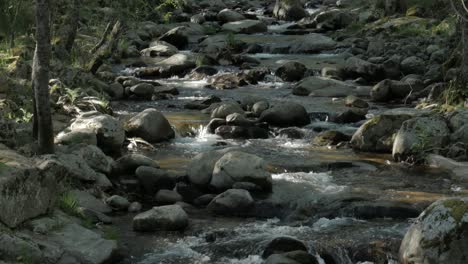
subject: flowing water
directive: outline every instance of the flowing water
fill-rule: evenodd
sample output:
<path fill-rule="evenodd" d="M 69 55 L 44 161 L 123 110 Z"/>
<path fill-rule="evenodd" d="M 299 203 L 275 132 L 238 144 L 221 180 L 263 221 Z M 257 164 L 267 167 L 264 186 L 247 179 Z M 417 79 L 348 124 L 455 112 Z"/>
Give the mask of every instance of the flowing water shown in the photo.
<path fill-rule="evenodd" d="M 332 127 L 349 134 L 353 133 L 358 127 L 330 123 L 324 118 L 318 118 L 310 125 L 302 128 L 306 136 L 302 139 L 290 139 L 271 135 L 269 139 L 225 140 L 207 132 L 205 125 L 209 122 L 209 116 L 197 111 L 183 109 L 185 103 L 214 95 L 226 100 L 241 100 L 246 97 L 253 96 L 264 98 L 272 104 L 281 101 L 292 101 L 302 104 L 312 116 L 322 113 L 335 113 L 344 110 L 343 102 L 326 98 L 293 96 L 289 88 L 291 84 L 282 82 L 272 75 L 267 77 L 268 81 L 231 90 L 213 90 L 204 88 L 206 80 L 196 81 L 186 78 L 172 78 L 158 81 L 164 86 L 177 87 L 180 94 L 168 100 L 150 101 L 128 101 L 115 103 L 113 107 L 121 117 L 152 107 L 163 112 L 177 132 L 176 138 L 169 142 L 154 145 L 155 150 L 146 152 L 160 163 L 162 168 L 183 173 L 191 159 L 198 153 L 219 148 L 234 147 L 259 156 L 267 161 L 274 180 L 272 195 L 257 198 L 256 213 L 249 218 L 217 217 L 207 214 L 204 209 L 194 208 L 189 210 L 190 226 L 183 232 L 134 233 L 131 228 L 131 215 L 117 217 L 117 224 L 122 234 L 121 240 L 128 249 L 130 257 L 123 263 L 229 263 L 252 264 L 263 263 L 261 255 L 266 243 L 276 236 L 293 236 L 306 242 L 312 254 L 317 255 L 322 263 L 364 263 L 370 261 L 377 263 L 394 263 L 400 242 L 413 217 L 434 200 L 445 196 L 466 193 L 462 185 L 456 184 L 445 172 L 420 168 L 411 168 L 392 162 L 390 155 L 378 154 L 358 154 L 346 148 L 340 149 L 313 146 L 311 142 L 320 127 Z M 344 57 L 341 53 L 312 54 L 269 54 L 261 53 L 251 55 L 261 61 L 261 67 L 266 66 L 273 70 L 286 61 L 298 61 L 313 69 L 344 63 Z M 235 37 L 249 43 L 286 42 L 296 37 L 280 35 L 290 24 L 271 25 L 267 34 L 241 35 Z M 371 115 L 385 110 L 385 106 L 373 105 Z M 121 73 L 128 74 L 133 70 L 117 66 Z M 232 67 L 225 67 L 221 70 L 226 72 L 239 70 Z M 145 62 L 156 63 L 163 58 L 155 58 Z"/>

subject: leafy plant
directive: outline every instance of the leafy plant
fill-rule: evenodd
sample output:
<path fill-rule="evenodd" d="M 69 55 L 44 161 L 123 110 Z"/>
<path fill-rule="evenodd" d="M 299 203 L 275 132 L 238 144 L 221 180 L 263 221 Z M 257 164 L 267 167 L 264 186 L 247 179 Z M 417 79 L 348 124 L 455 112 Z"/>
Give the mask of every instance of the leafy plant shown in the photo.
<path fill-rule="evenodd" d="M 74 216 L 82 217 L 82 215 L 78 210 L 78 203 L 76 197 L 69 192 L 65 192 L 59 197 L 58 202 L 58 207 L 67 214 Z"/>

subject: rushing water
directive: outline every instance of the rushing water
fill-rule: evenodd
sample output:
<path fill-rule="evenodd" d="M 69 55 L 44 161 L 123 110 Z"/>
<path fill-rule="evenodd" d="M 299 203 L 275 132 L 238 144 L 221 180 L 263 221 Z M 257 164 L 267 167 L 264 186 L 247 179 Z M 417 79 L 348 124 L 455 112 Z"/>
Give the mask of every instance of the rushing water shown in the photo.
<path fill-rule="evenodd" d="M 356 153 L 347 148 L 341 149 L 314 146 L 311 141 L 321 128 L 333 128 L 352 135 L 358 126 L 329 123 L 326 119 L 316 120 L 310 125 L 300 129 L 305 133 L 304 139 L 291 139 L 273 134 L 268 139 L 226 140 L 209 133 L 205 127 L 211 117 L 198 111 L 187 110 L 183 107 L 187 102 L 218 96 L 224 100 L 241 101 L 245 98 L 254 96 L 266 99 L 272 104 L 283 101 L 290 101 L 302 104 L 311 115 L 336 113 L 345 110 L 343 102 L 323 97 L 300 97 L 291 95 L 290 85 L 269 74 L 266 81 L 232 90 L 212 90 L 203 88 L 208 84 L 207 80 L 191 80 L 187 77 L 156 80 L 165 86 L 178 88 L 180 94 L 167 100 L 153 101 L 128 101 L 114 103 L 114 109 L 122 118 L 150 107 L 155 108 L 163 112 L 177 132 L 176 138 L 169 142 L 154 145 L 154 150 L 146 153 L 158 161 L 162 168 L 183 173 L 191 159 L 200 152 L 229 147 L 234 147 L 259 156 L 267 161 L 274 180 L 272 195 L 257 198 L 258 216 L 249 218 L 214 217 L 201 208 L 193 208 L 188 229 L 182 233 L 169 233 L 159 232 L 148 234 L 134 233 L 131 228 L 131 215 L 117 218 L 117 225 L 122 232 L 122 240 L 129 250 L 130 257 L 124 263 L 148 264 L 153 263 L 213 263 L 260 264 L 264 261 L 260 256 L 267 243 L 276 236 L 292 236 L 302 240 L 308 245 L 310 253 L 315 254 L 322 263 L 364 263 L 371 261 L 378 263 L 395 263 L 399 243 L 409 224 L 408 217 L 399 218 L 399 212 L 369 219 L 346 209 L 355 207 L 367 210 L 376 210 L 394 203 L 398 206 L 407 205 L 415 210 L 421 210 L 434 200 L 448 195 L 466 193 L 464 186 L 453 182 L 444 172 L 419 168 L 410 168 L 391 162 L 389 155 Z M 331 53 L 311 55 L 297 54 L 268 54 L 261 53 L 250 55 L 261 61 L 260 67 L 268 67 L 273 70 L 286 61 L 298 61 L 313 69 L 344 63 L 345 55 Z M 269 26 L 269 34 L 239 35 L 235 37 L 248 43 L 270 43 L 294 41 L 296 37 L 278 34 L 287 29 L 292 23 L 282 23 Z M 116 66 L 116 70 L 123 74 L 131 74 L 134 69 Z M 218 67 L 221 73 L 239 71 L 234 67 Z M 144 61 L 151 65 L 165 58 L 151 58 Z M 379 113 L 385 106 L 373 106 L 371 114 Z"/>

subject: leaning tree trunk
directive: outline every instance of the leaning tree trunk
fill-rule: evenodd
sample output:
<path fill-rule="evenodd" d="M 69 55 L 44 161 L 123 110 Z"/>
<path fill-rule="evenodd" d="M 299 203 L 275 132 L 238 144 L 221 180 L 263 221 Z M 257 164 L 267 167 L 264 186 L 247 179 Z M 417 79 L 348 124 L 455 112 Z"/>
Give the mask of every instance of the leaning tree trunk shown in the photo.
<path fill-rule="evenodd" d="M 112 56 L 112 54 L 116 51 L 120 35 L 123 30 L 123 26 L 120 20 L 114 24 L 110 33 L 109 38 L 106 44 L 101 43 L 103 41 L 101 40 L 97 47 L 98 47 L 90 64 L 89 65 L 89 71 L 93 74 L 95 74 L 99 68 L 104 62 L 104 60 Z M 105 34 L 109 34 L 107 28 Z M 105 43 L 105 39 L 104 42 Z"/>
<path fill-rule="evenodd" d="M 36 45 L 32 73 L 32 85 L 34 93 L 36 114 L 34 118 L 37 125 L 37 131 L 39 148 L 39 152 L 42 154 L 54 153 L 54 140 L 53 129 L 50 106 L 49 95 L 49 63 L 51 46 L 50 45 L 50 30 L 49 21 L 50 17 L 49 10 L 49 0 L 36 0 L 36 10 L 35 14 L 36 18 Z"/>

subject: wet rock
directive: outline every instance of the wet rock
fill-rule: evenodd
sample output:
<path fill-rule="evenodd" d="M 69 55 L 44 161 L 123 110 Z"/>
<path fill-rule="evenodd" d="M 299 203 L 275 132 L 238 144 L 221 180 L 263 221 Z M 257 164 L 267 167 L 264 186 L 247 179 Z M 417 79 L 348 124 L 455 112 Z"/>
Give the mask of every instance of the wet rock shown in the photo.
<path fill-rule="evenodd" d="M 136 231 L 148 232 L 149 231 L 156 231 L 160 230 L 165 231 L 173 231 L 182 230 L 186 228 L 188 224 L 188 217 L 186 213 L 181 206 L 177 205 L 165 205 L 167 206 L 153 207 L 151 210 L 141 213 L 134 217 L 133 222 L 133 229 Z"/>
<path fill-rule="evenodd" d="M 321 34 L 312 33 L 304 36 L 293 43 L 287 43 L 285 49 L 287 47 L 288 53 L 297 54 L 304 54 L 302 53 L 310 54 L 319 53 L 325 51 L 333 50 L 337 44 L 334 40 L 326 36 Z M 282 44 L 275 44 L 278 45 L 284 45 Z"/>
<path fill-rule="evenodd" d="M 153 41 L 149 46 L 149 48 L 144 49 L 140 52 L 142 56 L 150 57 L 167 56 L 171 56 L 176 54 L 177 52 L 178 54 L 178 50 L 175 46 L 164 41 Z"/>
<path fill-rule="evenodd" d="M 160 41 L 164 41 L 173 45 L 179 49 L 183 49 L 187 46 L 189 41 L 188 39 L 187 28 L 183 26 L 179 27 L 177 27 L 170 30 L 164 34 L 159 38 Z"/>
<path fill-rule="evenodd" d="M 191 182 L 197 185 L 207 185 L 210 183 L 215 165 L 218 160 L 227 153 L 233 149 L 226 148 L 226 149 L 217 150 L 201 153 L 194 157 L 188 167 L 187 173 L 190 181 Z"/>
<path fill-rule="evenodd" d="M 77 155 L 83 159 L 89 166 L 89 167 L 97 172 L 100 172 L 105 174 L 109 174 L 112 170 L 113 165 L 115 161 L 110 157 L 106 156 L 100 149 L 95 146 L 91 145 L 79 144 L 81 145 L 76 145 L 68 150 L 73 152 L 72 153 Z"/>
<path fill-rule="evenodd" d="M 343 214 L 358 218 L 359 219 L 371 219 L 384 218 L 401 219 L 405 219 L 417 217 L 421 211 L 409 204 L 401 202 L 376 201 L 370 202 L 358 202 L 353 204 L 347 208 L 343 209 Z"/>
<path fill-rule="evenodd" d="M 286 102 L 277 104 L 261 113 L 259 120 L 261 122 L 266 122 L 271 125 L 279 127 L 298 126 L 304 126 L 310 123 L 310 119 L 305 109 L 302 105 L 290 102 Z"/>
<path fill-rule="evenodd" d="M 159 168 L 159 164 L 157 162 L 150 158 L 146 156 L 139 154 L 127 154 L 116 160 L 115 165 L 115 167 L 113 171 L 118 174 L 122 174 L 129 173 L 133 174 L 138 167 L 143 166 L 147 166 L 157 168 Z"/>
<path fill-rule="evenodd" d="M 211 116 L 213 118 L 225 118 L 229 115 L 235 113 L 243 114 L 245 112 L 237 102 L 225 102 L 227 103 L 223 103 L 217 107 L 212 111 Z"/>
<path fill-rule="evenodd" d="M 191 183 L 181 181 L 177 183 L 175 187 L 175 191 L 181 195 L 183 199 L 184 202 L 191 203 L 198 197 L 199 197 L 207 190 L 206 186 L 198 186 Z"/>
<path fill-rule="evenodd" d="M 247 19 L 241 14 L 233 10 L 229 9 L 223 9 L 217 14 L 217 18 L 220 22 L 225 23 L 239 21 Z"/>
<path fill-rule="evenodd" d="M 352 95 L 345 97 L 345 105 L 349 107 L 364 108 L 368 108 L 369 106 L 369 104 L 365 101 L 364 100 Z"/>
<path fill-rule="evenodd" d="M 44 155 L 40 158 L 49 164 L 49 166 L 61 171 L 68 177 L 80 180 L 86 182 L 94 182 L 99 178 L 98 173 L 89 166 L 86 160 L 85 160 L 80 156 L 76 154 L 66 154 L 63 152 L 58 152 L 54 155 Z"/>
<path fill-rule="evenodd" d="M 206 21 L 205 17 L 201 14 L 195 14 L 197 15 L 193 15 L 190 19 L 191 24 L 192 23 L 201 24 L 205 23 Z"/>
<path fill-rule="evenodd" d="M 458 110 L 449 115 L 449 126 L 452 131 L 456 131 L 463 127 L 464 125 L 468 124 L 468 111 L 466 110 Z"/>
<path fill-rule="evenodd" d="M 93 130 L 89 129 L 78 130 L 78 129 L 73 131 L 67 130 L 61 132 L 56 136 L 55 141 L 56 144 L 69 145 L 78 144 L 97 145 L 97 139 L 96 135 Z"/>
<path fill-rule="evenodd" d="M 122 145 L 125 139 L 125 132 L 120 122 L 115 118 L 111 116 L 106 114 L 102 114 L 98 112 L 87 112 L 76 118 L 74 122 L 70 126 L 70 130 L 73 131 L 79 130 L 80 131 L 85 130 L 89 130 L 93 131 L 96 136 L 97 140 L 97 145 L 106 153 L 120 153 Z"/>
<path fill-rule="evenodd" d="M 274 7 L 273 14 L 275 17 L 281 20 L 292 21 L 296 21 L 301 19 L 302 18 L 307 16 L 307 13 L 303 7 L 302 2 L 298 0 L 276 0 L 276 3 Z"/>
<path fill-rule="evenodd" d="M 354 93 L 355 87 L 344 82 L 338 80 L 322 77 L 315 76 L 311 76 L 306 78 L 302 80 L 293 88 L 292 92 L 294 95 L 305 96 L 315 96 L 338 97 L 344 97 L 350 94 Z"/>
<path fill-rule="evenodd" d="M 241 20 L 243 21 L 230 22 L 223 25 L 222 28 L 225 31 L 242 34 L 251 34 L 267 32 L 268 29 L 266 25 L 262 21 L 256 20 Z"/>
<path fill-rule="evenodd" d="M 387 79 L 380 82 L 373 87 L 370 94 L 373 101 L 380 102 L 387 102 L 393 99 L 403 99 L 412 92 L 414 87 L 410 84 L 406 82 L 400 81 L 396 81 Z"/>
<path fill-rule="evenodd" d="M 293 62 L 288 62 L 286 63 L 281 66 L 276 70 L 275 75 L 279 77 L 283 80 L 288 82 L 292 82 L 301 80 L 304 76 L 307 70 L 306 66 L 304 64 L 297 62 L 291 61 Z"/>
<path fill-rule="evenodd" d="M 266 101 L 261 101 L 254 103 L 251 109 L 252 113 L 256 116 L 260 116 L 263 112 L 269 108 L 269 103 Z"/>
<path fill-rule="evenodd" d="M 208 77 L 208 76 L 212 76 L 218 73 L 218 71 L 215 67 L 204 65 L 205 66 L 200 66 L 194 69 L 190 74 L 191 78 L 198 80 L 201 80 Z"/>
<path fill-rule="evenodd" d="M 128 88 L 132 95 L 133 94 L 138 97 L 149 99 L 153 95 L 155 87 L 152 85 L 148 83 L 140 83 Z"/>
<path fill-rule="evenodd" d="M 466 226 L 468 223 L 468 198 L 448 198 L 450 199 L 440 200 L 434 203 L 421 214 L 416 221 L 410 228 L 402 241 L 399 253 L 401 263 L 464 263 L 468 257 L 467 251 L 465 250 L 468 243 L 468 236 Z"/>
<path fill-rule="evenodd" d="M 238 113 L 234 113 L 227 116 L 226 117 L 226 121 L 227 125 L 236 126 L 248 127 L 254 125 L 254 121 L 248 119 L 242 114 Z"/>
<path fill-rule="evenodd" d="M 389 153 L 392 151 L 394 136 L 399 130 L 403 122 L 411 118 L 411 115 L 392 115 L 384 114 L 375 117 L 369 120 L 360 127 L 353 136 L 350 142 L 352 147 L 358 150 L 372 152 L 385 152 Z"/>
<path fill-rule="evenodd" d="M 147 141 L 151 143 L 156 143 L 164 141 L 171 139 L 175 137 L 175 133 L 167 119 L 160 112 L 153 108 L 149 108 L 140 113 L 133 117 L 125 124 L 125 128 L 128 135 L 132 137 L 140 137 Z"/>
<path fill-rule="evenodd" d="M 301 139 L 305 137 L 305 132 L 298 128 L 283 128 L 278 131 L 278 135 L 281 137 L 284 137 L 292 139 Z"/>
<path fill-rule="evenodd" d="M 418 117 L 410 119 L 404 122 L 396 135 L 393 147 L 392 155 L 395 160 L 404 161 L 410 159 L 417 159 L 426 152 L 433 148 L 439 148 L 443 147 L 448 143 L 450 132 L 446 122 L 442 117 L 436 116 L 431 116 L 427 117 Z"/>
<path fill-rule="evenodd" d="M 315 256 L 314 256 L 310 254 L 305 251 L 299 250 L 295 250 L 297 251 L 292 251 L 280 254 L 273 254 L 268 257 L 265 261 L 265 264 L 317 264 L 319 263 Z"/>
<path fill-rule="evenodd" d="M 226 125 L 226 120 L 222 118 L 214 118 L 212 119 L 211 119 L 207 126 L 207 128 L 208 132 L 214 134 L 217 128 L 222 126 Z"/>
<path fill-rule="evenodd" d="M 98 223 L 111 224 L 112 222 L 112 218 L 100 212 L 95 211 L 91 209 L 82 207 L 77 207 L 76 211 L 80 214 L 86 219 L 91 221 L 93 223 Z"/>
<path fill-rule="evenodd" d="M 344 123 L 355 123 L 366 119 L 367 109 L 357 108 L 351 108 L 342 112 L 331 118 L 331 121 L 337 123 L 343 124 Z"/>
<path fill-rule="evenodd" d="M 351 137 L 341 132 L 332 130 L 330 130 L 321 133 L 315 137 L 313 143 L 322 146 L 332 145 L 336 145 L 341 142 L 348 142 L 351 138 Z"/>
<path fill-rule="evenodd" d="M 336 30 L 344 28 L 348 26 L 354 22 L 356 18 L 351 12 L 347 10 L 335 9 L 329 9 L 318 13 L 315 17 L 316 25 L 317 29 L 330 30 Z"/>
<path fill-rule="evenodd" d="M 105 88 L 105 92 L 110 95 L 112 99 L 122 99 L 124 96 L 124 88 L 121 84 L 117 82 L 114 82 L 110 84 L 106 90 Z"/>
<path fill-rule="evenodd" d="M 223 125 L 216 128 L 215 133 L 216 135 L 220 136 L 224 139 L 244 139 L 248 138 L 248 129 L 244 127 L 239 126 L 235 126 Z"/>
<path fill-rule="evenodd" d="M 146 194 L 150 195 L 154 195 L 158 190 L 163 189 L 173 189 L 175 186 L 175 180 L 167 171 L 159 169 L 152 167 L 145 166 L 141 166 L 136 169 L 135 173 L 139 181 L 140 185 Z"/>
<path fill-rule="evenodd" d="M 160 190 L 156 193 L 155 198 L 155 202 L 160 205 L 167 205 L 174 204 L 183 200 L 182 196 L 178 193 L 176 191 L 170 190 Z"/>
<path fill-rule="evenodd" d="M 263 252 L 262 256 L 263 258 L 267 258 L 272 255 L 275 254 L 279 254 L 289 252 L 298 251 L 303 251 L 307 252 L 308 250 L 305 244 L 301 241 L 295 238 L 286 236 L 282 236 L 284 237 L 279 237 L 275 238 L 271 241 L 268 244 Z"/>
<path fill-rule="evenodd" d="M 183 76 L 192 69 L 196 67 L 195 58 L 189 55 L 180 53 L 172 56 L 160 62 L 155 66 L 142 68 L 135 71 L 134 76 L 142 78 L 169 78 L 175 76 Z"/>
<path fill-rule="evenodd" d="M 124 197 L 118 195 L 114 195 L 106 199 L 106 203 L 111 207 L 116 210 L 124 210 L 126 211 L 130 205 L 130 202 Z"/>
<path fill-rule="evenodd" d="M 208 204 L 207 209 L 211 211 L 216 214 L 223 215 L 240 216 L 245 215 L 253 208 L 254 202 L 249 192 L 245 190 L 235 189 L 230 189 L 218 195 Z"/>
<path fill-rule="evenodd" d="M 245 86 L 249 84 L 249 82 L 246 75 L 241 72 L 242 73 L 227 73 L 215 76 L 210 79 L 211 84 L 218 90 L 233 89 L 237 88 L 241 86 Z"/>
<path fill-rule="evenodd" d="M 271 174 L 266 171 L 266 164 L 263 159 L 254 155 L 237 151 L 232 151 L 221 157 L 216 163 L 214 167 L 210 185 L 214 187 L 218 190 L 225 190 L 231 188 L 235 182 L 251 182 L 261 187 L 265 191 L 271 191 L 272 185 L 272 181 Z"/>
<path fill-rule="evenodd" d="M 223 51 L 227 49 L 228 49 L 239 52 L 243 50 L 246 45 L 247 44 L 239 40 L 236 40 L 233 44 L 226 35 L 216 35 L 208 37 L 200 43 L 198 45 L 198 52 L 206 54 L 218 54 Z"/>

